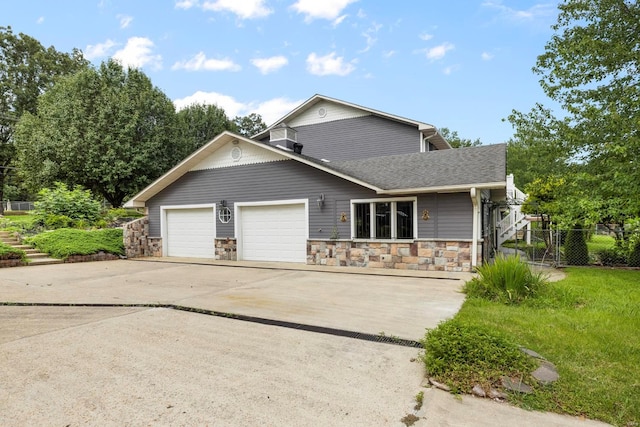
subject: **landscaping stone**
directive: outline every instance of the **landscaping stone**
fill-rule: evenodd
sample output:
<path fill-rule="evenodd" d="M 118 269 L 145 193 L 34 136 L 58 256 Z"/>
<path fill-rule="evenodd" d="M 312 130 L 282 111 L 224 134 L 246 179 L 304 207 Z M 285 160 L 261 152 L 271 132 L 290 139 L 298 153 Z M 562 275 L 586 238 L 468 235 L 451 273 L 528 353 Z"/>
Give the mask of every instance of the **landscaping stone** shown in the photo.
<path fill-rule="evenodd" d="M 508 390 L 525 394 L 529 394 L 533 393 L 533 389 L 528 385 L 524 383 L 518 378 L 512 378 L 505 376 L 501 377 L 501 382 L 503 387 Z"/>
<path fill-rule="evenodd" d="M 540 366 L 531 374 L 540 384 L 547 385 L 551 384 L 559 379 L 559 375 L 555 366 L 555 365 L 543 359 L 540 364 Z"/>
<path fill-rule="evenodd" d="M 442 390 L 449 392 L 451 391 L 450 387 L 449 387 L 446 385 L 438 382 L 432 378 L 429 378 L 429 383 L 435 387 Z"/>
<path fill-rule="evenodd" d="M 536 352 L 532 350 L 528 349 L 524 347 L 520 347 L 520 350 L 526 354 L 537 359 L 543 360 L 547 360 L 545 358 Z"/>
<path fill-rule="evenodd" d="M 478 384 L 476 384 L 472 389 L 472 394 L 478 397 L 484 398 L 487 396 L 486 393 L 482 387 Z"/>
<path fill-rule="evenodd" d="M 488 394 L 488 397 L 492 399 L 502 400 L 506 400 L 508 396 L 504 393 L 501 391 L 491 388 Z"/>

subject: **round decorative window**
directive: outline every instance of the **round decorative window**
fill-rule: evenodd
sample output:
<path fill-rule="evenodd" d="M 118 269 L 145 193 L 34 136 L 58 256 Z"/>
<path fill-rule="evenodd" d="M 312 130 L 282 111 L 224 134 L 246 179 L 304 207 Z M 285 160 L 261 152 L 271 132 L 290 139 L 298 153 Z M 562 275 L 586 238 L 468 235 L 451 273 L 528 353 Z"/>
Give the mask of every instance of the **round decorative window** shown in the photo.
<path fill-rule="evenodd" d="M 234 162 L 236 162 L 240 160 L 242 156 L 242 151 L 240 147 L 233 147 L 231 151 L 231 157 Z"/>
<path fill-rule="evenodd" d="M 221 223 L 228 223 L 231 219 L 231 212 L 229 208 L 227 207 L 220 207 L 218 215 L 219 215 L 219 219 Z"/>
<path fill-rule="evenodd" d="M 322 107 L 318 109 L 318 115 L 323 118 L 325 117 L 327 113 L 326 108 Z"/>

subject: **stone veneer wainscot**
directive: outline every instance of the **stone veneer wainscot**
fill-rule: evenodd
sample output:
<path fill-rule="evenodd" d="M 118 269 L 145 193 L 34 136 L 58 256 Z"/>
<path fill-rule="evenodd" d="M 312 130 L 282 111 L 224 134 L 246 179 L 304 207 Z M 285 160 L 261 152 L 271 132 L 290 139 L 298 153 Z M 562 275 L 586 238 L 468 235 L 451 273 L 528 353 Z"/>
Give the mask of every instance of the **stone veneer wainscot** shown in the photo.
<path fill-rule="evenodd" d="M 309 240 L 307 244 L 307 264 L 314 265 L 343 266 L 355 266 L 360 267 L 402 269 L 430 271 L 472 272 L 471 259 L 471 241 L 451 241 L 419 240 L 411 242 L 356 242 L 348 240 Z M 478 263 L 482 262 L 479 255 Z"/>

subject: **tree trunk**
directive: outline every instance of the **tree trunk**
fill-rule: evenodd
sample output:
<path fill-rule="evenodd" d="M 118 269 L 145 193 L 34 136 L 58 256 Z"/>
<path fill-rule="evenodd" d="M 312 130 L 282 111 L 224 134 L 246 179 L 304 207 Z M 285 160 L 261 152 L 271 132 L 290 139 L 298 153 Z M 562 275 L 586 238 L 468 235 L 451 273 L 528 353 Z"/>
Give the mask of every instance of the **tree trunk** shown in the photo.
<path fill-rule="evenodd" d="M 4 185 L 5 179 L 8 169 L 2 168 L 0 168 L 0 215 L 4 215 L 4 207 L 3 203 L 4 197 Z"/>

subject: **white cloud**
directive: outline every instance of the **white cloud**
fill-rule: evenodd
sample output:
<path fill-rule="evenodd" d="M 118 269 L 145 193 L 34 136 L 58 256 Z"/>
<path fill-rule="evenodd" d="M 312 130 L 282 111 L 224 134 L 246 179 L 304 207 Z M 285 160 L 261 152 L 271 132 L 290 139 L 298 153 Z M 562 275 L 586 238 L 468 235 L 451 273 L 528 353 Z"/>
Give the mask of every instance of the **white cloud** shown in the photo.
<path fill-rule="evenodd" d="M 359 0 L 297 0 L 291 7 L 298 12 L 305 15 L 305 22 L 310 22 L 316 19 L 324 19 L 334 21 L 340 19 L 342 12 L 348 5 Z"/>
<path fill-rule="evenodd" d="M 520 10 L 511 8 L 502 4 L 500 1 L 487 1 L 481 4 L 482 6 L 498 10 L 503 18 L 514 21 L 530 21 L 538 18 L 552 16 L 557 12 L 555 4 L 546 3 L 536 4 L 529 8 Z"/>
<path fill-rule="evenodd" d="M 357 17 L 361 19 L 366 18 L 367 15 L 366 14 L 364 10 L 360 8 L 357 13 Z"/>
<path fill-rule="evenodd" d="M 133 17 L 126 15 L 118 15 L 117 18 L 120 19 L 120 28 L 123 29 L 127 28 L 131 23 L 133 21 Z"/>
<path fill-rule="evenodd" d="M 209 10 L 217 12 L 224 11 L 231 12 L 237 15 L 241 19 L 252 19 L 265 17 L 273 13 L 273 10 L 268 8 L 264 0 L 218 0 L 214 1 L 206 1 L 202 6 L 203 10 Z"/>
<path fill-rule="evenodd" d="M 441 59 L 445 56 L 447 52 L 454 49 L 455 47 L 453 44 L 446 42 L 442 44 L 426 50 L 426 57 L 432 61 L 436 60 Z"/>
<path fill-rule="evenodd" d="M 488 61 L 494 58 L 494 55 L 490 53 L 486 52 L 482 52 L 481 56 L 482 60 L 487 61 Z"/>
<path fill-rule="evenodd" d="M 304 101 L 300 100 L 291 100 L 282 97 L 272 99 L 265 101 L 253 101 L 245 103 L 241 102 L 230 96 L 214 92 L 207 92 L 199 91 L 191 95 L 184 98 L 174 100 L 174 104 L 178 110 L 182 109 L 193 104 L 199 104 L 216 105 L 224 110 L 227 116 L 231 118 L 238 116 L 245 116 L 252 113 L 256 113 L 261 115 L 265 123 L 269 125 L 279 119 L 299 105 Z"/>
<path fill-rule="evenodd" d="M 396 54 L 396 51 L 392 50 L 388 51 L 383 52 L 383 57 L 387 59 L 390 58 Z"/>
<path fill-rule="evenodd" d="M 256 58 L 251 60 L 252 64 L 259 69 L 262 74 L 267 74 L 275 71 L 279 69 L 288 64 L 288 59 L 283 56 L 275 56 L 267 58 Z"/>
<path fill-rule="evenodd" d="M 357 52 L 360 53 L 364 53 L 370 50 L 377 41 L 377 38 L 373 36 L 383 27 L 382 24 L 378 24 L 374 22 L 366 31 L 361 34 L 366 40 L 366 47 Z"/>
<path fill-rule="evenodd" d="M 445 75 L 449 75 L 456 71 L 460 68 L 458 65 L 454 65 L 446 67 L 442 70 Z"/>
<path fill-rule="evenodd" d="M 179 9 L 183 9 L 187 10 L 195 6 L 198 6 L 198 1 L 196 0 L 176 0 L 175 4 L 175 8 Z"/>
<path fill-rule="evenodd" d="M 423 33 L 419 35 L 419 37 L 420 39 L 426 41 L 431 40 L 433 38 L 433 34 Z"/>
<path fill-rule="evenodd" d="M 203 70 L 210 71 L 238 71 L 242 68 L 230 59 L 226 58 L 222 59 L 207 59 L 204 52 L 200 52 L 192 58 L 186 61 L 176 62 L 172 67 L 173 70 L 182 69 L 189 71 L 199 71 Z"/>
<path fill-rule="evenodd" d="M 334 28 L 341 24 L 348 16 L 348 14 L 345 14 L 335 19 L 332 23 L 332 25 Z"/>
<path fill-rule="evenodd" d="M 110 50 L 118 44 L 110 39 L 108 39 L 103 43 L 99 43 L 95 45 L 87 45 L 85 50 L 84 55 L 86 59 L 91 60 L 103 57 L 109 56 Z"/>
<path fill-rule="evenodd" d="M 247 110 L 249 110 L 246 114 L 254 113 L 260 114 L 267 125 L 270 125 L 300 105 L 304 100 L 290 100 L 281 97 L 258 103 Z"/>
<path fill-rule="evenodd" d="M 155 69 L 160 69 L 162 66 L 162 59 L 161 55 L 153 54 L 154 43 L 150 39 L 143 37 L 134 37 L 129 38 L 124 48 L 116 52 L 112 57 L 119 62 L 125 67 L 130 67 L 139 68 L 148 65 Z"/>
<path fill-rule="evenodd" d="M 337 57 L 335 51 L 327 55 L 320 57 L 318 57 L 315 52 L 308 55 L 306 62 L 307 62 L 307 69 L 311 74 L 320 76 L 333 75 L 346 76 L 356 69 L 352 62 L 345 62 L 343 57 Z"/>
<path fill-rule="evenodd" d="M 44 16 L 40 16 L 37 20 L 36 23 L 38 24 L 42 24 L 44 22 L 45 18 Z"/>

